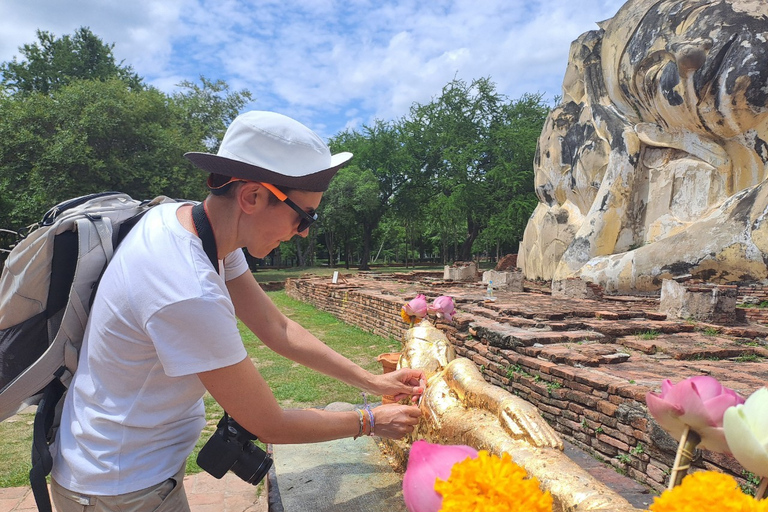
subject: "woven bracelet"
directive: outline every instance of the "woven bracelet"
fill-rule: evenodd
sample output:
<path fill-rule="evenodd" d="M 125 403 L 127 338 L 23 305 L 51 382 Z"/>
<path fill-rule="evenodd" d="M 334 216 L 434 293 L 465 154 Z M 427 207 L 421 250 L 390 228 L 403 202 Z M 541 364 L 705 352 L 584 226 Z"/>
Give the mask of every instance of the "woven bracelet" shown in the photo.
<path fill-rule="evenodd" d="M 355 440 L 362 435 L 363 435 L 364 427 L 364 416 L 362 410 L 358 409 L 354 409 L 359 415 L 359 430 L 357 434 L 352 438 L 355 439 Z"/>

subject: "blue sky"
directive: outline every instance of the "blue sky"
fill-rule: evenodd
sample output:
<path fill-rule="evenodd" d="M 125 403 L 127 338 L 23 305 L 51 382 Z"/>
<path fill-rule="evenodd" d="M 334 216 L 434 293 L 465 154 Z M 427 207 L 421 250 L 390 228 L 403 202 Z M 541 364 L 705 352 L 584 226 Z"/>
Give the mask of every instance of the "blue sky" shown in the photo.
<path fill-rule="evenodd" d="M 614 16 L 624 0 L 377 0 L 1 0 L 0 5 L 0 62 L 18 56 L 18 46 L 36 41 L 35 29 L 46 30 L 60 36 L 73 33 L 79 26 L 86 26 L 107 43 L 115 43 L 114 56 L 130 65 L 151 84 L 166 92 L 173 92 L 179 82 L 204 76 L 210 80 L 223 79 L 235 90 L 249 89 L 255 98 L 247 109 L 274 110 L 294 117 L 327 138 L 347 128 L 358 129 L 376 119 L 393 120 L 405 116 L 413 102 L 428 103 L 454 77 L 470 82 L 474 78 L 490 77 L 502 93 L 515 100 L 525 93 L 542 93 L 548 101 L 560 93 L 570 45 L 581 33 L 598 28 L 596 23 Z"/>

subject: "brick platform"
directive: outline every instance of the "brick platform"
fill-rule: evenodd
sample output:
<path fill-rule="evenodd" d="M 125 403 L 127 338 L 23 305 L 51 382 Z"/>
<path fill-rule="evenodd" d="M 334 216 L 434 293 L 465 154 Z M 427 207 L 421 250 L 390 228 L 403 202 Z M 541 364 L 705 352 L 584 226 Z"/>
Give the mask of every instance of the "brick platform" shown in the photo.
<path fill-rule="evenodd" d="M 480 283 L 457 283 L 439 280 L 430 274 L 415 272 L 407 276 L 377 275 L 345 276 L 345 283 L 333 285 L 328 278 L 303 278 L 286 282 L 287 294 L 311 304 L 369 332 L 401 340 L 408 327 L 399 317 L 400 306 L 421 292 L 430 300 L 440 295 L 452 295 L 459 311 L 451 325 L 438 322 L 461 356 L 472 359 L 482 369 L 486 380 L 521 396 L 538 407 L 543 417 L 566 439 L 629 476 L 659 491 L 664 490 L 678 442 L 665 433 L 646 411 L 645 393 L 659 390 L 662 381 L 668 378 L 675 382 L 694 375 L 710 375 L 746 397 L 768 381 L 767 327 L 758 324 L 720 325 L 668 320 L 658 312 L 658 297 L 607 297 L 597 300 L 559 298 L 550 296 L 545 285 L 526 282 L 526 293 L 497 292 L 496 302 L 484 301 L 485 290 Z M 733 458 L 702 450 L 694 465 L 729 473 L 747 486 L 740 466 Z"/>

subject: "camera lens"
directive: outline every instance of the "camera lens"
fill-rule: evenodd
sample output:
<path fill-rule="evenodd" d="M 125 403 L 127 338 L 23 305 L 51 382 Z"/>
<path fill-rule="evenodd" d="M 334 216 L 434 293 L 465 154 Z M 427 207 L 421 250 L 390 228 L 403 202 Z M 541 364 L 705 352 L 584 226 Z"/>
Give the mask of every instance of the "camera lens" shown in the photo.
<path fill-rule="evenodd" d="M 238 424 L 235 420 L 225 413 L 218 425 L 217 429 L 198 454 L 197 461 L 200 467 L 217 478 L 222 478 L 229 469 L 246 482 L 256 485 L 265 477 L 273 462 L 266 452 L 251 441 L 257 438 Z"/>
<path fill-rule="evenodd" d="M 242 444 L 243 451 L 231 468 L 234 473 L 243 480 L 254 485 L 258 484 L 266 475 L 272 464 L 272 459 L 260 448 L 250 441 Z"/>

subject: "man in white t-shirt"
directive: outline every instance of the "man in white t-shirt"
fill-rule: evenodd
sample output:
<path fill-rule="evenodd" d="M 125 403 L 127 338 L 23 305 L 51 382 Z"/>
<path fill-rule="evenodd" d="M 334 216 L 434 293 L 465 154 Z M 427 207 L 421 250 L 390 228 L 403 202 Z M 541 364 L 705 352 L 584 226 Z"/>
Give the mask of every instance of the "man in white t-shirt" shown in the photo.
<path fill-rule="evenodd" d="M 416 406 L 394 405 L 344 412 L 282 409 L 246 353 L 237 326 L 238 317 L 266 345 L 283 356 L 376 395 L 415 396 L 423 391 L 424 373 L 410 369 L 374 376 L 335 351 L 280 313 L 249 272 L 241 248 L 256 257 L 264 257 L 282 242 L 307 233 L 323 194 L 335 172 L 353 156 L 347 152 L 332 156 L 326 144 L 308 128 L 290 118 L 270 112 L 249 112 L 236 118 L 226 132 L 218 154 L 192 153 L 185 155 L 197 166 L 210 173 L 208 184 L 212 192 L 194 218 L 191 203 L 163 204 L 151 209 L 121 243 L 101 280 L 88 323 L 77 371 L 65 400 L 61 424 L 53 449 L 52 494 L 57 511 L 189 511 L 183 488 L 184 465 L 206 423 L 202 397 L 207 390 L 234 420 L 265 443 L 309 443 L 367 434 L 397 439 L 412 431 L 421 414 Z M 210 230 L 206 247 L 203 234 L 198 230 Z"/>

